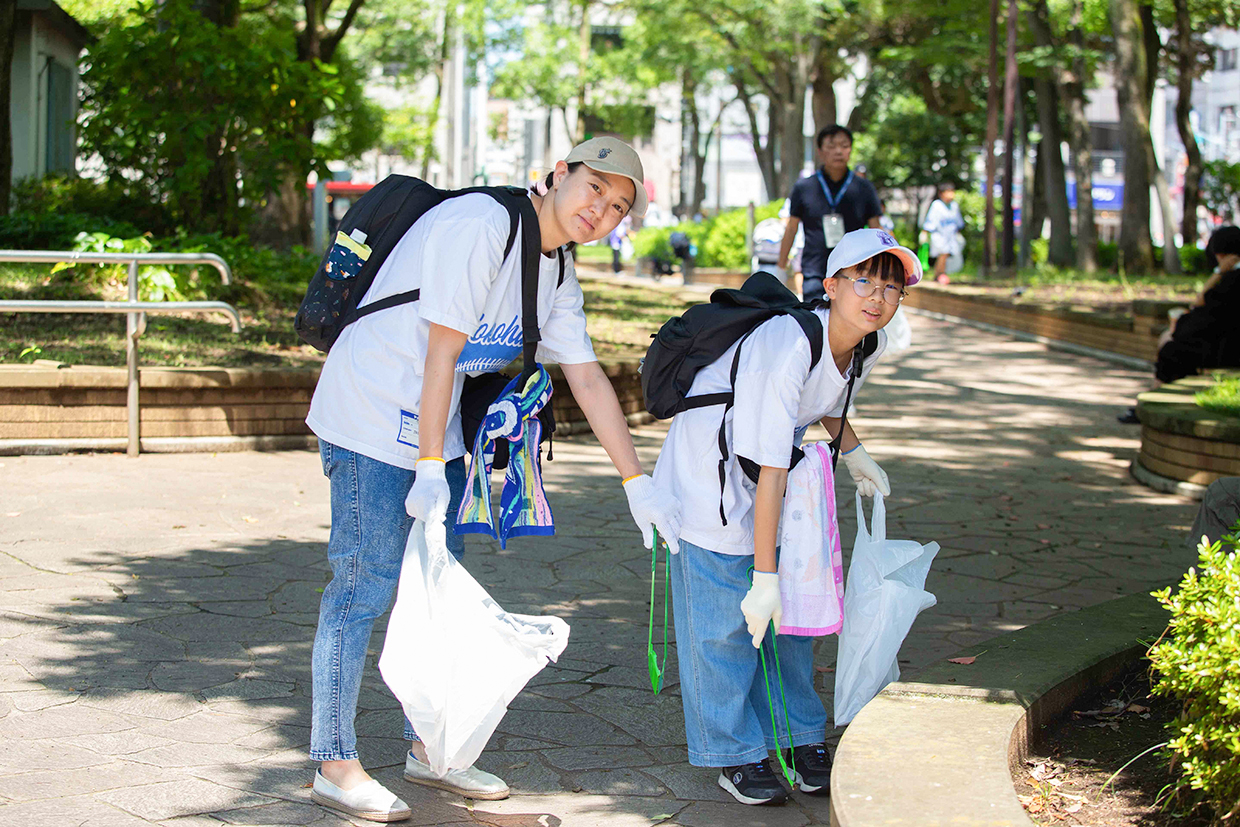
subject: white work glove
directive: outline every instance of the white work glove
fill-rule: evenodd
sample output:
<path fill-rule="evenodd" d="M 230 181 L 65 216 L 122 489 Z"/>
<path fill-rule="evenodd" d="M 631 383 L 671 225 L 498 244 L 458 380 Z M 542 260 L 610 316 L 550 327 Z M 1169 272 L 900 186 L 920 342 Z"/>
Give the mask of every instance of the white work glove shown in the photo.
<path fill-rule="evenodd" d="M 645 473 L 631 478 L 623 483 L 632 516 L 641 531 L 645 548 L 651 549 L 653 544 L 652 526 L 668 546 L 672 555 L 679 552 L 678 540 L 681 529 L 681 507 L 678 499 L 666 491 L 656 489 L 652 477 Z"/>
<path fill-rule="evenodd" d="M 782 615 L 779 586 L 778 574 L 754 570 L 753 575 L 753 584 L 739 606 L 745 617 L 748 631 L 752 636 L 752 643 L 755 648 L 760 648 L 769 623 L 773 621 L 777 631 L 781 623 Z"/>
<path fill-rule="evenodd" d="M 885 497 L 890 495 L 890 487 L 887 475 L 868 454 L 862 445 L 858 444 L 855 448 L 841 455 L 850 475 L 856 484 L 858 492 L 867 497 L 873 497 L 877 491 Z"/>
<path fill-rule="evenodd" d="M 406 510 L 411 517 L 424 523 L 427 528 L 436 523 L 443 525 L 450 497 L 449 489 L 445 476 L 445 463 L 442 459 L 427 458 L 418 460 L 415 467 L 415 479 L 405 502 Z"/>

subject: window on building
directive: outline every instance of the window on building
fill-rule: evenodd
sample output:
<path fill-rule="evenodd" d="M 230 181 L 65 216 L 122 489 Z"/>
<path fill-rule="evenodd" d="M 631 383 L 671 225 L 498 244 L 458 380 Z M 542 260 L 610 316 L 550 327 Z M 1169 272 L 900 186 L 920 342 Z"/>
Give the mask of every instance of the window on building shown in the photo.
<path fill-rule="evenodd" d="M 1221 49 L 1218 54 L 1218 71 L 1222 72 L 1233 71 L 1237 69 L 1237 60 L 1238 48 Z"/>
<path fill-rule="evenodd" d="M 47 78 L 46 172 L 72 173 L 74 169 L 75 142 L 73 116 L 74 101 L 73 74 L 71 68 L 50 60 Z"/>

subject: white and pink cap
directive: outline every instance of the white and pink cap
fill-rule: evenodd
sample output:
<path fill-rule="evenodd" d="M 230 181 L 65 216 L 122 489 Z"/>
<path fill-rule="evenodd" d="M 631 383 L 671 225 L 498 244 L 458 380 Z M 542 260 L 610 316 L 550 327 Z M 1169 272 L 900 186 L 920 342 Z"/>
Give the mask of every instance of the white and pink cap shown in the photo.
<path fill-rule="evenodd" d="M 828 260 L 826 278 L 832 278 L 841 270 L 853 266 L 885 252 L 890 252 L 899 258 L 904 265 L 905 275 L 905 286 L 910 287 L 920 281 L 923 271 L 919 258 L 912 250 L 899 245 L 891 234 L 884 229 L 864 228 L 846 233 L 832 251 Z"/>

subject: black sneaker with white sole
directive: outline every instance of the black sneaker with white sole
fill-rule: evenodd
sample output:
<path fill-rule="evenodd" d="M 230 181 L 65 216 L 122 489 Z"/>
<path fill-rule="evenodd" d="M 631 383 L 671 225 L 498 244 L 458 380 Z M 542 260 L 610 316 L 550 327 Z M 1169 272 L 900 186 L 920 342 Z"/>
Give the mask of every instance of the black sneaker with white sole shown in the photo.
<path fill-rule="evenodd" d="M 825 744 L 817 743 L 793 747 L 793 763 L 798 790 L 811 795 L 827 795 L 829 788 L 832 760 Z"/>
<path fill-rule="evenodd" d="M 722 768 L 718 781 L 719 786 L 729 793 L 740 802 L 747 805 L 782 804 L 787 800 L 788 794 L 772 770 L 768 758 L 761 761 L 739 766 Z"/>

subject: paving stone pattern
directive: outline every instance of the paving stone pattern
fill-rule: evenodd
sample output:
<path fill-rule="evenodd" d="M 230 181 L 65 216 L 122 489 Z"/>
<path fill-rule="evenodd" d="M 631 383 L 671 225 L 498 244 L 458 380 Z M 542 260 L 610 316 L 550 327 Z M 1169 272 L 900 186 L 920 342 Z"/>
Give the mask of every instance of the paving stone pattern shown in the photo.
<path fill-rule="evenodd" d="M 346 822 L 309 803 L 310 650 L 321 589 L 327 577 L 328 491 L 315 452 L 205 455 L 98 455 L 0 459 L 0 825 L 102 827 L 244 825 L 338 825 Z M 963 647 L 1053 615 L 1170 582 L 1192 562 L 1184 537 L 1196 508 L 1186 498 L 1152 492 L 1132 482 L 1125 469 L 1138 447 L 1138 429 L 1117 425 L 1114 415 L 1151 381 L 1138 372 L 965 328 L 914 318 L 916 349 L 886 360 L 861 395 L 856 428 L 893 481 L 888 534 L 943 545 L 928 584 L 940 603 L 919 619 L 902 653 L 905 677 Z M 516 699 L 479 764 L 506 777 L 516 793 L 505 802 L 470 802 L 401 781 L 400 710 L 373 667 L 383 639 L 376 633 L 358 721 L 361 754 L 375 774 L 414 806 L 416 825 L 484 824 L 505 827 L 620 825 L 815 825 L 828 823 L 826 800 L 798 795 L 783 809 L 757 810 L 734 804 L 714 785 L 715 772 L 687 765 L 673 646 L 667 689 L 656 698 L 646 682 L 645 650 L 650 567 L 613 471 L 595 441 L 584 437 L 557 440 L 546 478 L 560 533 L 553 539 L 517 539 L 506 551 L 475 537 L 468 540 L 467 567 L 510 611 L 563 615 L 573 627 L 569 649 Z M 830 703 L 836 642 L 828 637 L 817 652 L 822 694 Z M 663 431 L 655 425 L 636 431 L 644 462 L 652 468 Z M 853 489 L 846 479 L 839 492 L 846 546 L 854 533 Z"/>

